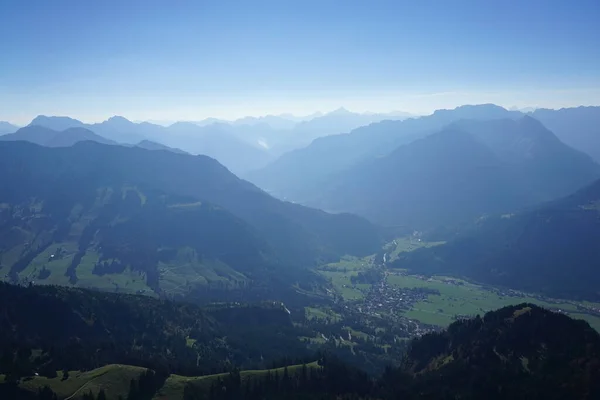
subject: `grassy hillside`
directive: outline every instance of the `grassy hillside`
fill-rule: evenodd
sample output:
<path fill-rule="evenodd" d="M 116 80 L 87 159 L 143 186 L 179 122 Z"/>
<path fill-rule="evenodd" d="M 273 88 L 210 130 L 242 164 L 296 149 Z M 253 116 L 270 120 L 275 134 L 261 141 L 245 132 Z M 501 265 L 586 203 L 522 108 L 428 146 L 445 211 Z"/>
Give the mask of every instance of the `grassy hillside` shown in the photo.
<path fill-rule="evenodd" d="M 183 400 L 184 388 L 189 385 L 194 391 L 207 392 L 212 384 L 220 379 L 224 379 L 230 374 L 224 373 L 218 374 L 195 377 L 187 377 L 176 375 L 170 375 L 165 382 L 163 387 L 154 395 L 154 400 Z M 285 367 L 261 370 L 246 370 L 240 372 L 241 381 L 244 385 L 247 381 L 254 381 L 265 378 L 269 374 L 283 376 Z M 288 373 L 293 376 L 302 372 L 303 365 L 293 365 L 287 367 Z M 316 362 L 306 364 L 307 369 L 319 369 L 320 367 Z"/>
<path fill-rule="evenodd" d="M 77 371 L 68 371 L 68 378 L 65 379 L 63 371 L 57 371 L 57 377 L 51 378 L 37 376 L 21 380 L 19 384 L 21 388 L 35 393 L 46 386 L 54 392 L 59 400 L 77 400 L 91 392 L 95 397 L 103 389 L 108 400 L 121 398 L 126 399 L 129 393 L 131 381 L 139 379 L 145 368 L 126 365 L 111 364 L 85 372 Z M 163 385 L 154 395 L 153 400 L 183 400 L 186 386 L 190 386 L 195 390 L 207 392 L 212 384 L 219 380 L 228 377 L 230 373 L 224 373 L 200 376 L 184 376 L 173 374 L 168 376 Z M 269 374 L 283 376 L 286 367 L 289 375 L 293 376 L 302 372 L 304 365 L 291 365 L 291 366 L 272 369 L 258 370 L 245 370 L 240 372 L 242 382 L 262 379 Z M 306 364 L 306 369 L 317 369 L 321 368 L 316 362 Z M 0 375 L 0 384 L 4 377 Z"/>
<path fill-rule="evenodd" d="M 103 367 L 88 371 L 83 372 L 79 371 L 68 371 L 68 378 L 64 379 L 63 371 L 57 371 L 57 377 L 50 379 L 46 377 L 37 376 L 29 380 L 23 380 L 19 386 L 24 389 L 35 392 L 47 385 L 55 393 L 59 399 L 70 399 L 74 400 L 81 399 L 83 395 L 91 392 L 95 397 L 103 389 L 109 399 L 127 398 L 128 393 L 131 380 L 137 380 L 146 369 L 144 368 L 126 365 L 111 364 Z"/>
<path fill-rule="evenodd" d="M 375 379 L 327 354 L 319 355 L 319 363 L 266 370 L 231 370 L 226 374 L 213 374 L 200 376 L 158 375 L 139 368 L 120 365 L 110 365 L 86 372 L 69 371 L 67 375 L 61 373 L 55 378 L 33 377 L 19 380 L 19 387 L 33 393 L 48 385 L 58 394 L 58 399 L 82 399 L 87 392 L 103 392 L 108 399 L 115 399 L 125 393 L 138 393 L 134 398 L 173 399 L 189 400 L 194 399 L 222 400 L 229 399 L 380 399 L 387 400 L 398 399 L 482 398 L 495 399 L 595 399 L 600 393 L 597 377 L 600 373 L 600 335 L 587 324 L 527 303 L 523 303 L 487 313 L 483 316 L 454 322 L 444 331 L 426 334 L 411 341 L 400 367 L 387 369 L 379 378 Z M 0 390 L 5 389 L 5 384 L 0 384 Z"/>

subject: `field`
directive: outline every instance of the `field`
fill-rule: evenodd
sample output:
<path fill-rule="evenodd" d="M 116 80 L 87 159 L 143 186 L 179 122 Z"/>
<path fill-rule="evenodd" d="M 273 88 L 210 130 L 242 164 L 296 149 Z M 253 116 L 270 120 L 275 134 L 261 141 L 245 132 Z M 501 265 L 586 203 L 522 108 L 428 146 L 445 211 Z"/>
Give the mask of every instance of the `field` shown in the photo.
<path fill-rule="evenodd" d="M 174 264 L 167 264 L 159 262 L 158 268 L 160 274 L 159 285 L 164 292 L 173 295 L 177 294 L 182 295 L 186 295 L 194 286 L 206 286 L 210 284 L 214 284 L 218 282 L 225 287 L 235 287 L 248 279 L 245 276 L 227 265 L 219 261 L 204 260 L 200 261 L 194 250 L 189 248 L 179 248 Z"/>
<path fill-rule="evenodd" d="M 25 389 L 35 392 L 47 385 L 56 393 L 59 400 L 77 400 L 91 391 L 95 397 L 102 388 L 109 399 L 127 398 L 131 380 L 136 379 L 147 369 L 139 367 L 112 364 L 88 372 L 70 371 L 68 379 L 63 380 L 63 371 L 57 371 L 57 377 L 50 379 L 43 377 L 34 377 L 22 380 L 19 386 Z M 183 399 L 183 393 L 185 385 L 190 384 L 200 388 L 209 388 L 211 383 L 216 379 L 224 377 L 228 374 L 221 374 L 193 377 L 186 377 L 174 374 L 169 376 L 162 387 L 155 396 L 155 400 L 174 400 Z M 262 377 L 269 372 L 283 376 L 284 367 L 270 370 L 247 370 L 240 373 L 242 381 Z M 302 365 L 288 366 L 288 374 L 293 375 L 301 372 Z M 320 368 L 316 362 L 307 364 L 307 368 L 312 369 Z M 4 381 L 4 376 L 0 375 L 0 382 Z"/>
<path fill-rule="evenodd" d="M 188 384 L 200 389 L 208 390 L 213 381 L 219 378 L 224 378 L 228 374 L 220 374 L 195 377 L 186 377 L 173 374 L 168 378 L 163 386 L 154 397 L 154 400 L 182 400 L 184 388 Z M 264 377 L 268 373 L 276 373 L 280 376 L 283 376 L 284 368 L 279 368 L 268 370 L 247 370 L 240 373 L 242 381 Z M 302 369 L 302 365 L 288 366 L 288 374 L 293 375 L 300 373 Z M 320 368 L 316 362 L 307 364 L 307 368 L 312 369 Z"/>
<path fill-rule="evenodd" d="M 196 286 L 206 286 L 210 284 L 217 284 L 221 287 L 237 287 L 248 278 L 222 262 L 207 260 L 200 260 L 193 249 L 183 247 L 178 250 L 177 257 L 169 263 L 158 262 L 159 278 L 159 286 L 165 293 L 173 295 L 185 295 Z M 91 247 L 84 254 L 76 268 L 77 282 L 74 286 L 85 288 L 93 288 L 106 291 L 116 291 L 122 293 L 143 294 L 157 296 L 154 292 L 146 283 L 146 277 L 144 273 L 126 268 L 123 272 L 99 275 L 92 272 L 101 255 Z M 19 280 L 23 283 L 33 282 L 38 285 L 55 285 L 72 286 L 66 273 L 78 250 L 78 244 L 74 242 L 54 243 L 39 254 L 18 274 Z M 16 248 L 1 255 L 4 260 L 18 259 L 18 254 L 12 254 L 17 250 L 22 251 Z M 0 270 L 0 279 L 8 279 L 9 266 Z"/>
<path fill-rule="evenodd" d="M 371 285 L 365 284 L 361 284 L 353 285 L 351 281 L 351 276 L 357 276 L 359 271 L 366 269 L 372 266 L 374 256 L 360 258 L 345 256 L 338 262 L 328 264 L 318 268 L 318 272 L 330 281 L 335 291 L 346 301 L 360 300 L 364 298 L 364 293 L 369 290 Z"/>
<path fill-rule="evenodd" d="M 74 400 L 79 399 L 85 394 L 91 392 L 96 396 L 101 389 L 104 389 L 108 398 L 117 398 L 120 396 L 127 398 L 131 379 L 137 379 L 145 370 L 145 368 L 123 365 L 109 365 L 90 371 L 85 372 L 75 371 L 69 371 L 69 379 L 63 380 L 63 371 L 57 371 L 58 377 L 50 379 L 43 377 L 34 377 L 30 380 L 23 380 L 20 385 L 21 387 L 32 391 L 36 391 L 46 386 L 50 387 L 57 395 L 59 400 Z"/>
<path fill-rule="evenodd" d="M 24 270 L 19 273 L 19 279 L 29 282 L 30 281 L 43 285 L 57 285 L 70 286 L 69 278 L 65 274 L 78 250 L 78 245 L 74 242 L 54 243 L 36 257 L 32 261 Z M 115 274 L 96 275 L 92 273 L 94 266 L 99 258 L 99 254 L 92 250 L 88 250 L 82 258 L 76 270 L 78 281 L 75 286 L 86 288 L 94 288 L 109 291 L 117 291 L 125 293 L 140 293 L 153 294 L 152 290 L 147 286 L 145 276 L 137 272 L 126 269 L 123 273 Z M 49 271 L 49 276 L 42 278 L 39 273 L 44 270 Z"/>
<path fill-rule="evenodd" d="M 440 295 L 428 295 L 426 300 L 412 304 L 408 311 L 401 312 L 407 317 L 427 324 L 446 326 L 461 316 L 472 316 L 513 304 L 528 302 L 555 310 L 560 310 L 575 318 L 583 319 L 600 332 L 600 317 L 584 313 L 578 310 L 578 305 L 600 308 L 600 304 L 595 304 L 555 299 L 550 299 L 523 293 L 510 292 L 454 278 L 435 276 L 430 278 L 413 275 L 407 275 L 401 270 L 388 271 L 386 279 L 388 284 L 403 288 L 427 288 L 439 291 Z M 330 282 L 333 290 L 345 301 L 360 305 L 371 288 L 371 284 L 353 284 L 350 278 L 374 266 L 374 256 L 359 258 L 346 256 L 338 262 L 327 264 L 317 268 L 318 272 Z M 385 246 L 387 262 L 397 259 L 401 253 L 413 251 L 419 248 L 441 245 L 445 242 L 424 242 L 413 236 L 397 238 Z M 328 314 L 319 308 L 307 309 L 307 318 L 316 317 L 325 318 Z"/>
<path fill-rule="evenodd" d="M 412 237 L 404 237 L 398 238 L 393 241 L 387 245 L 385 249 L 389 252 L 387 261 L 393 261 L 397 259 L 400 253 L 413 251 L 419 248 L 425 248 L 432 247 L 446 243 L 444 242 L 429 242 L 421 241 L 417 238 Z"/>
<path fill-rule="evenodd" d="M 559 309 L 566 312 L 573 317 L 587 320 L 595 329 L 600 330 L 600 318 L 577 312 L 577 303 L 571 301 L 548 299 L 543 300 L 529 295 L 512 295 L 504 294 L 476 284 L 453 278 L 435 276 L 429 279 L 415 276 L 389 274 L 387 278 L 389 284 L 408 288 L 423 287 L 438 290 L 441 295 L 429 295 L 426 301 L 420 302 L 413 305 L 411 310 L 403 314 L 408 317 L 425 323 L 443 326 L 450 324 L 456 315 L 470 316 L 480 314 L 509 305 L 528 302 L 552 309 Z"/>
<path fill-rule="evenodd" d="M 327 307 L 322 307 L 318 308 L 312 307 L 305 307 L 306 318 L 310 320 L 313 319 L 325 319 L 329 318 L 332 322 L 336 322 L 341 321 L 343 317 L 339 314 L 334 312 L 334 311 Z"/>

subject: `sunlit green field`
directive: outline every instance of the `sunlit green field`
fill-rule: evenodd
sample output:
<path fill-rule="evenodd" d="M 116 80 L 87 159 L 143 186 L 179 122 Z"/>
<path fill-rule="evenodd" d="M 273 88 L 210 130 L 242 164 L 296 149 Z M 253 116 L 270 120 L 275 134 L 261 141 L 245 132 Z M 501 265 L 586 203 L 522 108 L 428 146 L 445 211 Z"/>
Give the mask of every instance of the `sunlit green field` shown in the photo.
<path fill-rule="evenodd" d="M 444 242 L 433 242 L 419 241 L 419 239 L 411 237 L 402 237 L 396 239 L 387 245 L 385 249 L 389 251 L 389 259 L 386 261 L 393 261 L 398 258 L 398 255 L 403 252 L 408 252 L 413 251 L 419 248 L 425 248 L 432 247 L 446 243 Z"/>
<path fill-rule="evenodd" d="M 359 271 L 367 269 L 372 267 L 374 256 L 359 258 L 348 256 L 342 258 L 339 262 L 327 264 L 318 268 L 318 272 L 330 281 L 335 291 L 342 296 L 345 301 L 349 301 L 360 300 L 364 298 L 364 294 L 369 290 L 371 285 L 367 284 L 359 284 L 353 285 L 351 281 L 351 276 L 357 276 Z"/>
<path fill-rule="evenodd" d="M 95 397 L 103 389 L 108 399 L 127 398 L 131 380 L 137 379 L 147 369 L 133 366 L 112 364 L 86 372 L 76 371 L 69 371 L 69 379 L 63 379 L 63 371 L 57 371 L 57 377 L 50 379 L 45 377 L 37 376 L 20 382 L 19 386 L 35 393 L 46 385 L 57 394 L 58 399 L 67 400 L 76 400 L 91 392 Z M 183 399 L 183 392 L 186 385 L 190 384 L 199 389 L 204 388 L 208 389 L 214 380 L 224 377 L 228 374 L 217 374 L 204 376 L 188 377 L 177 375 L 170 375 L 153 399 L 166 400 Z M 284 367 L 270 370 L 247 370 L 240 373 L 242 381 L 263 377 L 268 373 L 277 374 L 283 377 Z M 289 375 L 299 374 L 302 370 L 302 365 L 287 366 Z M 307 364 L 307 368 L 312 369 L 321 368 L 316 362 Z M 0 374 L 0 382 L 4 381 L 4 376 Z"/>
<path fill-rule="evenodd" d="M 521 297 L 513 296 L 502 296 L 491 291 L 480 285 L 452 278 L 456 282 L 460 282 L 461 286 L 444 282 L 445 277 L 436 276 L 429 279 L 421 279 L 415 276 L 390 275 L 387 278 L 389 284 L 407 288 L 424 287 L 438 290 L 441 295 L 429 295 L 427 300 L 414 304 L 411 310 L 403 313 L 408 317 L 430 324 L 445 326 L 451 323 L 456 315 L 482 315 L 486 312 L 509 305 L 528 302 L 552 309 L 560 309 L 569 313 L 572 317 L 584 319 L 590 323 L 595 329 L 600 330 L 600 318 L 577 312 L 576 302 L 550 299 L 546 301 L 525 295 Z"/>
<path fill-rule="evenodd" d="M 59 399 L 80 399 L 86 394 L 90 392 L 96 397 L 102 388 L 110 398 L 127 397 L 131 380 L 136 379 L 147 369 L 126 365 L 114 365 L 109 365 L 93 370 L 84 372 L 76 371 L 70 371 L 68 379 L 63 379 L 63 371 L 57 371 L 57 377 L 51 379 L 40 376 L 21 382 L 19 386 L 34 392 L 46 386 L 53 390 L 57 395 Z"/>
<path fill-rule="evenodd" d="M 208 390 L 213 382 L 217 379 L 223 378 L 228 374 L 218 374 L 196 377 L 187 377 L 176 375 L 171 375 L 166 380 L 164 385 L 155 396 L 153 400 L 179 400 L 183 399 L 183 395 L 184 387 L 189 384 L 200 390 L 204 389 Z M 283 376 L 284 368 L 278 368 L 269 370 L 252 370 L 242 371 L 240 374 L 242 382 L 249 380 L 263 377 L 269 373 L 273 374 L 277 373 L 279 376 Z M 302 365 L 287 366 L 288 372 L 291 376 L 298 374 L 302 371 Z M 313 369 L 320 368 L 316 361 L 307 365 L 307 369 Z"/>

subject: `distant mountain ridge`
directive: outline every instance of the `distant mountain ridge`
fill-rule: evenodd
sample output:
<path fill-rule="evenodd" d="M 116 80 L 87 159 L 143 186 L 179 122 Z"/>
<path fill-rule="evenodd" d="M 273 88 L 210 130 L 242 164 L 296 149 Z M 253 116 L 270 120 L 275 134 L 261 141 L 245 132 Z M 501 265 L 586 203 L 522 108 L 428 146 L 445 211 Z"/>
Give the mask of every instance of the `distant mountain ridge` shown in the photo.
<path fill-rule="evenodd" d="M 537 120 L 526 116 L 516 120 L 458 121 L 439 132 L 398 148 L 386 156 L 366 161 L 337 175 L 315 188 L 313 199 L 304 203 L 335 212 L 344 211 L 362 215 L 381 224 L 411 226 L 417 229 L 430 228 L 437 225 L 460 223 L 487 213 L 505 212 L 564 196 L 600 177 L 600 167 L 588 156 L 563 144 Z"/>
<path fill-rule="evenodd" d="M 332 135 L 316 139 L 308 146 L 285 154 L 262 169 L 248 173 L 244 177 L 278 197 L 293 200 L 301 203 L 311 199 L 319 184 L 322 184 L 333 176 L 362 162 L 388 154 L 398 147 L 433 133 L 453 122 L 463 119 L 473 119 L 516 118 L 523 114 L 508 111 L 498 106 L 487 104 L 472 106 L 462 106 L 452 110 L 437 110 L 432 115 L 398 120 L 385 120 L 360 127 L 346 134 Z"/>
<path fill-rule="evenodd" d="M 136 144 L 143 140 L 149 140 L 196 154 L 205 154 L 217 159 L 237 174 L 241 174 L 278 196 L 302 202 L 314 181 L 318 182 L 356 163 L 372 157 L 386 154 L 398 146 L 441 129 L 446 125 L 461 119 L 514 119 L 525 115 L 519 110 L 510 110 L 491 104 L 461 106 L 451 110 L 438 110 L 428 116 L 418 117 L 402 112 L 380 113 L 354 113 L 343 108 L 327 113 L 301 117 L 286 115 L 269 115 L 262 117 L 249 117 L 228 121 L 212 118 L 192 123 L 182 123 L 188 127 L 182 130 L 179 122 L 166 127 L 148 122 L 134 123 L 122 117 L 113 117 L 101 123 L 89 124 L 67 117 L 38 116 L 30 123 L 60 130 L 75 127 L 83 127 L 117 143 Z M 527 113 L 543 123 L 565 143 L 599 160 L 600 134 L 600 107 L 579 107 L 557 110 L 538 109 Z M 6 132 L 17 130 L 10 126 Z M 308 172 L 296 176 L 300 170 Z"/>
<path fill-rule="evenodd" d="M 538 109 L 529 114 L 540 121 L 558 136 L 559 139 L 570 146 L 581 151 L 585 152 L 591 156 L 598 162 L 600 162 L 600 107 L 586 107 L 582 106 L 573 108 L 565 108 L 557 110 L 543 109 Z"/>
<path fill-rule="evenodd" d="M 112 145 L 116 145 L 117 143 L 98 135 L 87 129 L 79 127 L 73 127 L 58 131 L 38 125 L 30 125 L 16 131 L 15 133 L 0 136 L 0 141 L 15 141 L 22 140 L 48 147 L 68 147 L 82 141 L 91 141 L 103 144 Z"/>
<path fill-rule="evenodd" d="M 0 121 L 0 135 L 2 135 L 16 132 L 16 131 L 20 128 L 8 122 L 2 121 Z"/>
<path fill-rule="evenodd" d="M 135 145 L 137 147 L 143 148 L 147 150 L 162 150 L 169 151 L 180 154 L 190 154 L 180 149 L 170 147 L 159 143 L 148 140 L 143 140 Z"/>
<path fill-rule="evenodd" d="M 146 122 L 134 123 L 120 116 L 114 116 L 101 123 L 85 124 L 78 120 L 67 117 L 51 117 L 40 115 L 33 120 L 30 125 L 38 125 L 57 130 L 62 130 L 74 127 L 83 127 L 116 142 L 126 144 L 134 144 L 144 140 L 149 140 L 180 149 L 195 154 L 204 154 L 215 158 L 238 174 L 262 168 L 277 156 L 291 149 L 304 146 L 317 137 L 346 132 L 363 125 L 387 119 L 404 119 L 410 114 L 399 112 L 382 114 L 376 113 L 355 113 L 341 108 L 331 112 L 304 117 L 282 116 L 247 117 L 232 121 L 228 121 L 212 118 L 196 122 L 176 122 L 166 127 Z"/>
<path fill-rule="evenodd" d="M 180 149 L 189 153 L 206 155 L 215 158 L 236 173 L 263 166 L 270 160 L 268 153 L 258 147 L 250 145 L 236 137 L 226 130 L 221 129 L 216 125 L 200 127 L 192 123 L 179 122 L 167 127 L 145 122 L 137 124 L 119 116 L 112 117 L 102 123 L 86 124 L 68 117 L 56 117 L 38 116 L 31 122 L 30 126 L 39 126 L 62 130 L 69 128 L 84 128 L 119 144 L 135 145 L 146 140 L 155 142 L 165 146 Z"/>

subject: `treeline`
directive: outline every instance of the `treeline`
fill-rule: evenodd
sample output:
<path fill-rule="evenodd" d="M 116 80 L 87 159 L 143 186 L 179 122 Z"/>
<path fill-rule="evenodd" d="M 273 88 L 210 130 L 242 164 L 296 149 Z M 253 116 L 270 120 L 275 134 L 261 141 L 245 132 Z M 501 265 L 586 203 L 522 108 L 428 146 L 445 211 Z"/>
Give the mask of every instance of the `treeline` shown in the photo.
<path fill-rule="evenodd" d="M 320 369 L 306 368 L 273 372 L 253 379 L 236 371 L 212 383 L 210 387 L 188 386 L 185 391 L 185 400 L 272 399 L 375 399 L 383 400 L 402 399 L 483 399 L 502 400 L 506 399 L 535 400 L 593 399 L 600 398 L 600 335 L 585 322 L 574 320 L 564 315 L 554 313 L 531 304 L 523 304 L 504 308 L 481 317 L 454 322 L 446 331 L 428 334 L 411 342 L 400 367 L 395 368 L 387 367 L 377 380 L 329 353 L 320 357 Z"/>
<path fill-rule="evenodd" d="M 238 308 L 233 304 L 207 311 L 198 306 L 155 299 L 148 297 L 47 286 L 35 286 L 27 288 L 0 283 L 0 374 L 5 374 L 9 381 L 37 374 L 53 378 L 58 370 L 89 370 L 109 364 L 133 365 L 190 376 L 207 375 L 228 371 L 234 366 L 247 369 L 264 369 L 274 361 L 286 357 L 305 357 L 310 353 L 297 337 L 305 333 L 301 327 L 295 327 L 283 307 L 267 307 L 259 306 Z"/>
<path fill-rule="evenodd" d="M 184 390 L 184 400 L 243 400 L 284 399 L 351 398 L 363 398 L 373 391 L 373 381 L 366 373 L 356 368 L 350 367 L 331 355 L 321 357 L 318 368 L 312 368 L 304 364 L 299 368 L 295 366 L 292 372 L 287 366 L 280 370 L 274 370 L 258 376 L 242 376 L 239 370 L 231 371 L 228 375 L 213 380 L 209 387 L 195 384 L 188 384 Z M 341 397 L 348 394 L 350 397 Z"/>

